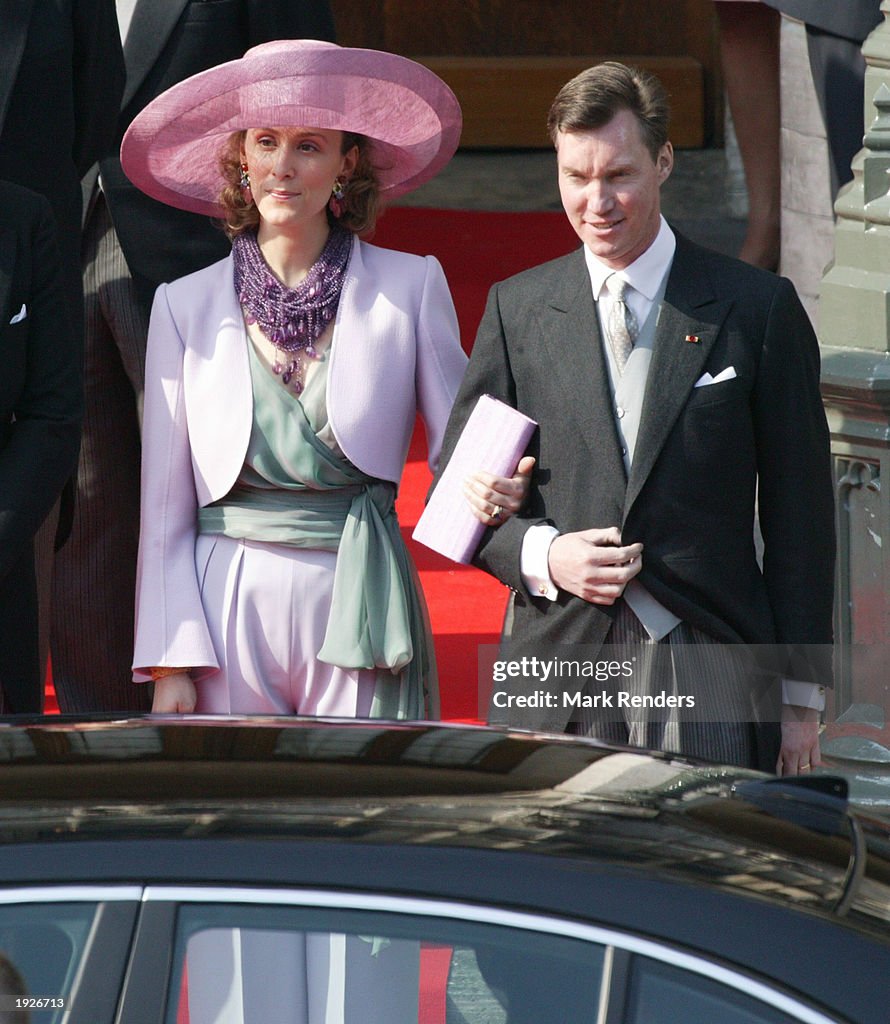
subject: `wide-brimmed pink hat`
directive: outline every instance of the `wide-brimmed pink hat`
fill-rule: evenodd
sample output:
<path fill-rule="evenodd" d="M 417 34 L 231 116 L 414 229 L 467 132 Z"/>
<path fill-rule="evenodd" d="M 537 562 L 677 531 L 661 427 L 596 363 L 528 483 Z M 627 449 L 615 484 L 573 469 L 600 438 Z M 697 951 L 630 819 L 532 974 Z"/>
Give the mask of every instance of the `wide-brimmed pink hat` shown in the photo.
<path fill-rule="evenodd" d="M 385 197 L 401 195 L 429 180 L 449 161 L 458 146 L 462 117 L 456 96 L 440 78 L 421 64 L 389 52 L 345 47 L 314 40 L 282 40 L 255 46 L 239 59 L 210 68 L 171 87 L 142 110 L 127 130 L 120 150 L 123 169 L 132 182 L 151 197 L 181 209 L 223 218 L 224 212 L 218 201 L 225 183 L 218 164 L 221 150 L 230 133 L 249 128 L 298 127 L 332 129 L 359 133 L 370 139 L 370 157 Z"/>

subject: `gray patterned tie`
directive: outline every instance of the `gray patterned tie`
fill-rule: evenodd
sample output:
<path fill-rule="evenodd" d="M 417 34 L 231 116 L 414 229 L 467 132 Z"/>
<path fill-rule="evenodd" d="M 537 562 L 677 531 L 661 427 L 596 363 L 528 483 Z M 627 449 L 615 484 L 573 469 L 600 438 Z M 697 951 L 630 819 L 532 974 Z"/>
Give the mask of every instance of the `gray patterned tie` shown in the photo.
<path fill-rule="evenodd" d="M 636 317 L 627 304 L 625 298 L 627 283 L 615 272 L 607 278 L 606 285 L 613 299 L 608 321 L 608 330 L 609 340 L 619 372 L 623 373 L 626 364 L 639 333 L 639 327 Z"/>

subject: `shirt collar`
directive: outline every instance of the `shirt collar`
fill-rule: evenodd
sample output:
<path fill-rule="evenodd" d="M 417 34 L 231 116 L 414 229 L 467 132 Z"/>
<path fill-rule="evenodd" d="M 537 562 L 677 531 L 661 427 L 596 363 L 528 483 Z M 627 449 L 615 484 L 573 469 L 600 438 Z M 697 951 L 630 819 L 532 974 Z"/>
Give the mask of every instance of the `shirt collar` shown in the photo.
<path fill-rule="evenodd" d="M 631 264 L 619 272 L 621 277 L 633 288 L 646 297 L 649 301 L 653 301 L 672 262 L 676 247 L 676 237 L 662 215 L 658 233 L 649 248 Z M 606 280 L 615 271 L 599 260 L 585 245 L 583 249 L 595 300 L 599 299 Z"/>

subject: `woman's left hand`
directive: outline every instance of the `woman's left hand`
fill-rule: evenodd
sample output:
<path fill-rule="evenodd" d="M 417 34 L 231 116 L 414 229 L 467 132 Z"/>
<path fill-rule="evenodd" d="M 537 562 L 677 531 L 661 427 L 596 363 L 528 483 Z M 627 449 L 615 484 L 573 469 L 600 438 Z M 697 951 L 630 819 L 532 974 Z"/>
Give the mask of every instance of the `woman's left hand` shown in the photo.
<path fill-rule="evenodd" d="M 464 493 L 476 517 L 487 526 L 496 527 L 522 508 L 527 498 L 530 486 L 531 476 L 535 463 L 534 457 L 525 456 L 520 461 L 516 471 L 512 477 L 503 477 L 480 471 L 467 478 L 464 485 Z"/>

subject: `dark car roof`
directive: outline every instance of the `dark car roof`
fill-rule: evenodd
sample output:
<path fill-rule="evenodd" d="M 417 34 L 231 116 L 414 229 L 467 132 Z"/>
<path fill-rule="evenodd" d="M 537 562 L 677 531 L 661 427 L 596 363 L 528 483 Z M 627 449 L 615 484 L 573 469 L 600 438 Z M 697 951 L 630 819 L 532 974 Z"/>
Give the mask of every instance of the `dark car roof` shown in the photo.
<path fill-rule="evenodd" d="M 804 990 L 818 990 L 824 941 L 840 925 L 849 945 L 835 955 L 851 965 L 883 946 L 890 964 L 890 844 L 886 825 L 848 808 L 840 779 L 795 786 L 758 773 L 561 737 L 478 727 L 282 719 L 176 720 L 149 718 L 120 722 L 71 723 L 63 719 L 0 727 L 0 876 L 6 885 L 59 881 L 227 882 L 349 887 L 360 877 L 363 888 L 464 899 L 604 920 L 654 936 L 670 934 L 715 951 L 748 948 L 751 966 L 767 965 L 789 915 L 806 923 L 794 936 Z"/>
<path fill-rule="evenodd" d="M 14 845 L 51 835 L 57 839 L 227 836 L 333 838 L 337 841 L 463 847 L 607 861 L 685 875 L 831 911 L 842 898 L 848 905 L 853 828 L 865 833 L 870 849 L 867 864 L 856 871 L 879 887 L 890 883 L 890 829 L 849 810 L 842 798 L 787 784 L 758 773 L 550 735 L 451 725 L 274 719 L 224 720 L 166 720 L 158 718 L 88 723 L 47 720 L 0 730 L 0 843 Z"/>

